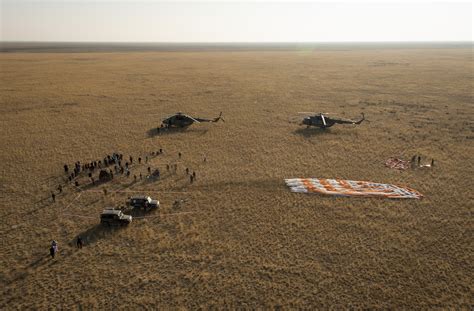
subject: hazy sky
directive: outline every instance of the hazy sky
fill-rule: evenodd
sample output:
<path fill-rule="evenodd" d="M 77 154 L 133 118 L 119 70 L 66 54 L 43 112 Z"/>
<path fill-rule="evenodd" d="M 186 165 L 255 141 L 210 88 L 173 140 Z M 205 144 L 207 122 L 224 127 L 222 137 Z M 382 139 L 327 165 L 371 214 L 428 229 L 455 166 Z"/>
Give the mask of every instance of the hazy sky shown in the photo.
<path fill-rule="evenodd" d="M 328 41 L 472 41 L 473 2 L 414 2 L 410 1 L 396 2 L 365 2 L 354 0 L 337 3 L 327 1 L 321 2 L 306 1 L 302 2 L 240 1 L 183 1 L 167 2 L 155 0 L 117 0 L 0 0 L 0 41 L 105 41 L 158 42 L 305 42 Z"/>

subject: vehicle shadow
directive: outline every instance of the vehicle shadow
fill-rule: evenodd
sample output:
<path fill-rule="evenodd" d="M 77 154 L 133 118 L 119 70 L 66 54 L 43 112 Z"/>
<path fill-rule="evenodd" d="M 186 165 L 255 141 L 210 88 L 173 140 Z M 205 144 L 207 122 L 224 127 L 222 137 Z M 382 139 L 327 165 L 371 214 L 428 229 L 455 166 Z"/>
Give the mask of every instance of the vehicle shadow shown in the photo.
<path fill-rule="evenodd" d="M 69 246 L 76 247 L 77 237 L 80 236 L 85 246 L 93 244 L 102 239 L 105 239 L 112 235 L 116 232 L 126 227 L 127 226 L 110 226 L 98 224 L 82 232 L 75 237 L 69 242 Z"/>
<path fill-rule="evenodd" d="M 156 210 L 158 209 L 149 209 L 145 210 L 142 208 L 133 208 L 128 211 L 127 210 L 127 214 L 132 216 L 134 218 L 140 218 L 148 216 L 154 215 Z"/>

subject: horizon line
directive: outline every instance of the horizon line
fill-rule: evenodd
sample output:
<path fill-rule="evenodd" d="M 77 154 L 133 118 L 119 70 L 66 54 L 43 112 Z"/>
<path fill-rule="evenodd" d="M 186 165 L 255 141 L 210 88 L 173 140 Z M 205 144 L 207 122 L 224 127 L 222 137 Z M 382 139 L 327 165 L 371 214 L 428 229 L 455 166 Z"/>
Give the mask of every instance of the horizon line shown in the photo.
<path fill-rule="evenodd" d="M 46 41 L 28 40 L 0 40 L 0 43 L 133 43 L 169 44 L 297 44 L 320 43 L 474 43 L 474 40 L 406 40 L 370 41 L 356 41 L 352 40 L 348 41 L 60 41 L 50 40 Z"/>

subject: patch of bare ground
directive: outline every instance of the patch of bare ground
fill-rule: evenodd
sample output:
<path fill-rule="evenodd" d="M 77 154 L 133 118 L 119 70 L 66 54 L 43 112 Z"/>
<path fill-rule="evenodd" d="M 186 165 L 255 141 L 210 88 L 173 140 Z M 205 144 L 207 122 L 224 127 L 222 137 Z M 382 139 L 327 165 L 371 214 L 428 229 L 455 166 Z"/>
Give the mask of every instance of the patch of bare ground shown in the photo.
<path fill-rule="evenodd" d="M 0 255 L 0 309 L 18 309 L 199 308 L 403 308 L 470 308 L 473 304 L 472 188 L 473 164 L 472 50 L 466 49 L 348 50 L 344 51 L 176 52 L 118 53 L 0 53 L 1 82 L 0 87 L 0 199 L 1 234 Z M 342 178 L 408 185 L 424 194 L 423 200 L 399 201 L 324 197 L 289 193 L 282 179 L 296 177 Z M 91 187 L 87 177 L 80 177 L 80 190 L 68 184 L 52 203 L 49 194 L 65 181 L 62 164 L 97 160 L 115 151 L 137 158 L 163 148 L 163 154 L 131 167 L 131 177 L 117 175 L 112 182 Z M 162 208 L 134 221 L 128 228 L 109 230 L 98 226 L 100 211 L 107 206 L 123 205 L 129 194 L 148 193 L 162 202 Z M 336 126 L 326 131 L 301 128 L 287 120 L 298 111 L 330 112 L 343 117 L 357 117 L 363 111 L 369 121 L 359 126 Z M 209 118 L 223 111 L 226 123 L 195 125 L 186 130 L 157 134 L 159 118 L 178 111 Z M 385 168 L 383 162 L 391 156 L 409 157 L 420 154 L 425 162 L 434 158 L 437 166 L 431 170 L 396 171 Z M 162 170 L 161 181 L 134 180 L 133 175 L 146 175 L 148 166 Z M 54 261 L 48 257 L 48 245 L 53 238 L 59 241 L 60 253 Z M 75 236 L 82 235 L 86 246 L 78 251 L 75 246 Z M 185 168 L 197 173 L 197 181 L 190 184 Z M 166 164 L 179 164 L 177 173 L 166 171 Z"/>

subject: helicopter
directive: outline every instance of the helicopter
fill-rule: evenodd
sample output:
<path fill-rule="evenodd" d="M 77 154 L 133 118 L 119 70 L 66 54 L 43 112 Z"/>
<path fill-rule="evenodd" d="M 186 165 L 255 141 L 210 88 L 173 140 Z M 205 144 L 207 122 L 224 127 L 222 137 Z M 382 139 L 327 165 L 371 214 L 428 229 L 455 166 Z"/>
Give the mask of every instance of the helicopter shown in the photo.
<path fill-rule="evenodd" d="M 312 126 L 318 127 L 323 129 L 331 127 L 335 124 L 354 124 L 358 125 L 362 123 L 365 119 L 364 113 L 360 114 L 362 115 L 361 119 L 357 121 L 348 119 L 329 117 L 327 113 L 318 113 L 302 112 L 302 114 L 306 114 L 301 123 L 301 125 L 306 125 L 308 129 L 311 125 Z"/>
<path fill-rule="evenodd" d="M 195 118 L 191 116 L 184 114 L 181 112 L 177 112 L 177 113 L 162 120 L 162 126 L 169 128 L 173 127 L 180 128 L 186 128 L 194 123 L 209 122 L 217 122 L 220 120 L 225 121 L 222 117 L 222 111 L 219 115 L 219 116 L 213 119 L 198 118 L 198 117 Z"/>

